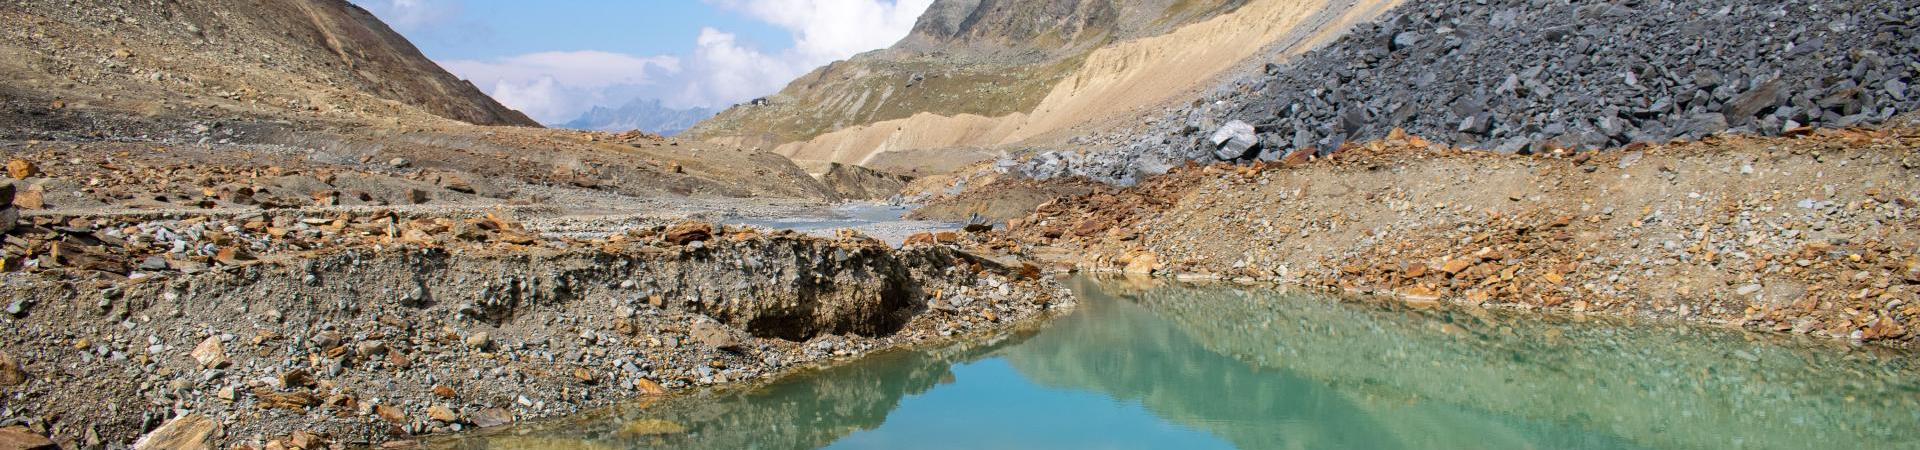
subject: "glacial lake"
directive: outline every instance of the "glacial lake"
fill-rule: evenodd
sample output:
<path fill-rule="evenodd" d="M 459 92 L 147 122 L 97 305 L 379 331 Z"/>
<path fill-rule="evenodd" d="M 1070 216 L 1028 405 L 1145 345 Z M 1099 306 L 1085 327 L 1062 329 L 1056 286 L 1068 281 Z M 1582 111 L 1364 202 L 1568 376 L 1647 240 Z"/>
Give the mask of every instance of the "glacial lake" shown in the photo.
<path fill-rule="evenodd" d="M 1081 278 L 1067 281 L 1080 297 L 1080 309 L 1035 329 L 991 340 L 880 354 L 841 366 L 796 375 L 758 389 L 707 392 L 434 441 L 430 446 L 453 449 L 1013 449 L 1853 449 L 1920 448 L 1920 376 L 1911 353 L 1826 341 L 1694 326 L 1458 308 L 1414 309 L 1392 302 L 1350 301 L 1276 289 Z"/>

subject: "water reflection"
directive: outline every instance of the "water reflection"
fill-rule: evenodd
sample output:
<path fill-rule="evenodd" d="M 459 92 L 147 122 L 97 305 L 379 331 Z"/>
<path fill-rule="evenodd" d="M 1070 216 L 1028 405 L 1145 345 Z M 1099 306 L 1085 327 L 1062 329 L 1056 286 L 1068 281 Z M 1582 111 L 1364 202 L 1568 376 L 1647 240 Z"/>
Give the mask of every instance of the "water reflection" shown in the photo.
<path fill-rule="evenodd" d="M 794 379 L 754 392 L 705 395 L 440 443 L 442 447 L 466 449 L 624 448 L 1063 448 L 1595 448 L 1917 448 L 1920 444 L 1920 381 L 1908 355 L 1746 335 L 1737 331 L 1525 316 L 1474 310 L 1410 310 L 1391 304 L 1352 303 L 1266 290 L 1176 286 L 1147 287 L 1082 279 L 1073 281 L 1083 309 L 1034 335 L 931 351 L 897 353 Z"/>

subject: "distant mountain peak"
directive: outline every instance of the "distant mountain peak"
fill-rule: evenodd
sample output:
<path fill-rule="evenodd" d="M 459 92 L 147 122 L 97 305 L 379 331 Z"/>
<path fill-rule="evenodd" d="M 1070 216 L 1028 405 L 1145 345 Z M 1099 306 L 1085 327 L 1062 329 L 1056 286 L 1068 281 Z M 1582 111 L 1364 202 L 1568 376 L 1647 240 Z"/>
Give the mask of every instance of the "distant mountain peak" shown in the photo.
<path fill-rule="evenodd" d="M 673 136 L 716 114 L 717 110 L 709 108 L 688 108 L 684 109 L 667 107 L 658 99 L 638 99 L 617 107 L 596 106 L 576 119 L 560 125 L 565 128 L 599 131 L 620 131 L 639 130 L 666 136 Z"/>

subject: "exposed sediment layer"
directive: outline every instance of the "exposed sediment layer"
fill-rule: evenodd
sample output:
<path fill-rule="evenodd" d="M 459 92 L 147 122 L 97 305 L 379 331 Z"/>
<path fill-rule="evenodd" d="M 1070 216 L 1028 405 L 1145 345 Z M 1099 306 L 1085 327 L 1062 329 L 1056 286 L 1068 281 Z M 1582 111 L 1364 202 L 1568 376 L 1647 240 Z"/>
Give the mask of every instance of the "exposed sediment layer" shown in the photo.
<path fill-rule="evenodd" d="M 193 275 L 175 274 L 120 284 L 12 275 L 2 290 L 20 309 L 7 315 L 0 350 L 8 361 L 3 421 L 29 426 L 67 445 L 126 445 L 139 436 L 230 445 L 313 438 L 344 443 L 388 441 L 574 412 L 642 395 L 663 395 L 696 387 L 762 379 L 799 367 L 899 345 L 989 330 L 1071 304 L 1070 296 L 1032 270 L 1009 268 L 937 245 L 893 250 L 863 238 L 824 239 L 690 226 L 631 232 L 600 241 L 550 241 L 529 247 L 409 244 L 356 246 L 298 258 L 223 266 Z M 76 410 L 81 403 L 110 406 Z"/>

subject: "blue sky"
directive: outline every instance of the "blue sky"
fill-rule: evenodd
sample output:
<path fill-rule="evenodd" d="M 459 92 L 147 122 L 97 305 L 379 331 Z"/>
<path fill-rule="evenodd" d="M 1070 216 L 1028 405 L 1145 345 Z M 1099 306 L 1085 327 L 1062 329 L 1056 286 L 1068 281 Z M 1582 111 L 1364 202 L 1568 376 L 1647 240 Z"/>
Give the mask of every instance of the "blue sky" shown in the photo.
<path fill-rule="evenodd" d="M 549 124 L 565 122 L 595 106 L 617 106 L 636 99 L 658 99 L 673 107 L 722 107 L 772 93 L 812 68 L 862 52 L 887 47 L 906 35 L 915 20 L 933 0 L 354 0 L 414 42 L 426 55 L 506 104 Z"/>

